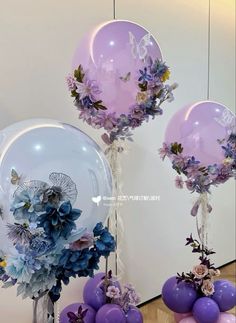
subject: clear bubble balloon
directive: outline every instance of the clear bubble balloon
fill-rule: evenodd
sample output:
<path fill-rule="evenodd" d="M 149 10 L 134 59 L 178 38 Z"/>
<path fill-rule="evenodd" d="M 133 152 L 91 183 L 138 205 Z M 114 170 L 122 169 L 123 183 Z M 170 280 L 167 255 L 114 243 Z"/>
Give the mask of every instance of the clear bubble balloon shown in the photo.
<path fill-rule="evenodd" d="M 108 163 L 103 153 L 97 144 L 89 137 L 77 128 L 54 120 L 46 119 L 33 119 L 20 122 L 12 125 L 0 131 L 0 190 L 2 199 L 0 202 L 3 206 L 3 217 L 7 220 L 13 193 L 25 182 L 36 180 L 55 186 L 58 185 L 63 187 L 65 198 L 71 201 L 74 208 L 78 208 L 82 210 L 82 214 L 77 221 L 77 226 L 87 228 L 90 232 L 98 222 L 104 222 L 108 216 L 109 206 L 104 204 L 102 198 L 104 196 L 111 196 L 112 192 L 112 177 Z"/>

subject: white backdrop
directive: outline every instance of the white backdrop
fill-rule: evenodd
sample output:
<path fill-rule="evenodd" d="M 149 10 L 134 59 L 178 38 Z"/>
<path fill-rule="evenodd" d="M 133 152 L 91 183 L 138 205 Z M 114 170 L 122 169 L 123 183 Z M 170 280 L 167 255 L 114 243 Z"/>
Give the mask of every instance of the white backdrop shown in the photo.
<path fill-rule="evenodd" d="M 160 201 L 152 202 L 126 202 L 122 209 L 122 214 L 125 225 L 125 232 L 122 255 L 126 270 L 123 280 L 135 283 L 143 302 L 159 294 L 164 280 L 178 271 L 189 270 L 196 259 L 184 245 L 186 236 L 195 230 L 194 220 L 189 214 L 194 197 L 184 190 L 176 190 L 174 186 L 174 174 L 168 162 L 163 163 L 159 158 L 157 150 L 161 146 L 167 122 L 176 110 L 189 103 L 206 99 L 207 89 L 207 40 L 208 0 L 147 0 L 143 1 L 131 0 L 117 0 L 117 18 L 133 20 L 143 25 L 153 33 L 161 46 L 164 58 L 172 70 L 172 80 L 178 82 L 180 86 L 176 91 L 176 99 L 172 104 L 167 104 L 164 116 L 137 129 L 134 136 L 135 142 L 129 145 L 129 152 L 123 158 L 124 193 L 130 195 L 160 195 Z M 83 124 L 77 120 L 77 114 L 65 85 L 65 75 L 69 72 L 72 55 L 79 40 L 84 32 L 93 25 L 112 18 L 112 0 L 72 0 L 68 1 L 44 0 L 39 1 L 25 0 L 0 0 L 0 128 L 17 121 L 34 117 L 42 117 L 59 119 L 79 127 L 101 144 L 100 133 Z M 217 100 L 234 110 L 235 106 L 235 0 L 230 0 L 212 0 L 210 99 Z M 213 212 L 211 218 L 210 239 L 211 245 L 218 252 L 214 258 L 216 265 L 221 265 L 235 259 L 235 187 L 232 181 L 214 190 L 212 197 Z M 0 290 L 0 302 L 1 322 L 14 323 L 16 316 L 19 323 L 29 323 L 31 316 L 31 303 L 15 297 L 16 290 Z M 75 280 L 69 287 L 65 288 L 60 307 L 80 299 L 83 280 Z"/>

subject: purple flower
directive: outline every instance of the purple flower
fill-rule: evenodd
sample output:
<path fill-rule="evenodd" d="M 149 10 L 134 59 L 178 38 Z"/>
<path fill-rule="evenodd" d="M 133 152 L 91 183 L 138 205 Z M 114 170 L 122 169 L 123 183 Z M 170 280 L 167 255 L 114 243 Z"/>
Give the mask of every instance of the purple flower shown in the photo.
<path fill-rule="evenodd" d="M 191 191 L 193 191 L 194 187 L 194 181 L 190 179 L 186 180 L 188 181 L 185 181 L 187 189 Z"/>
<path fill-rule="evenodd" d="M 106 296 L 112 299 L 116 299 L 120 298 L 121 294 L 120 293 L 120 289 L 117 287 L 113 286 L 109 286 L 106 293 Z"/>
<path fill-rule="evenodd" d="M 66 78 L 67 85 L 69 90 L 72 91 L 76 89 L 76 80 L 70 73 Z"/>
<path fill-rule="evenodd" d="M 84 77 L 83 82 L 76 82 L 76 91 L 80 96 L 80 100 L 82 100 L 86 98 L 87 96 L 92 102 L 96 102 L 97 100 L 97 94 L 98 96 L 101 92 L 99 89 L 97 82 L 94 80 L 90 80 L 86 77 Z"/>
<path fill-rule="evenodd" d="M 180 189 L 183 189 L 184 185 L 184 182 L 181 176 L 176 176 L 175 181 L 175 186 Z"/>
<path fill-rule="evenodd" d="M 163 143 L 163 147 L 159 149 L 159 154 L 162 160 L 164 160 L 166 156 L 169 157 L 171 153 L 171 149 L 170 146 L 165 143 Z"/>
<path fill-rule="evenodd" d="M 173 166 L 179 168 L 179 169 L 183 169 L 186 165 L 186 163 L 187 157 L 186 157 L 181 154 L 177 154 L 179 155 L 174 155 L 173 159 L 172 163 L 173 161 Z"/>
<path fill-rule="evenodd" d="M 108 114 L 104 112 L 99 112 L 96 117 L 93 122 L 93 123 L 95 126 L 104 127 L 107 131 L 111 131 L 116 127 L 117 123 L 116 113 L 115 112 L 111 113 Z"/>
<path fill-rule="evenodd" d="M 147 69 L 147 67 L 145 67 L 144 70 L 139 70 L 139 71 L 141 75 L 138 80 L 140 83 L 141 81 L 146 82 L 152 80 L 152 76 L 148 74 Z"/>
<path fill-rule="evenodd" d="M 88 309 L 83 310 L 82 306 L 79 306 L 78 311 L 78 313 L 76 314 L 72 312 L 68 312 L 67 314 L 69 321 L 69 323 L 84 323 L 84 318 L 85 318 L 88 311 Z"/>

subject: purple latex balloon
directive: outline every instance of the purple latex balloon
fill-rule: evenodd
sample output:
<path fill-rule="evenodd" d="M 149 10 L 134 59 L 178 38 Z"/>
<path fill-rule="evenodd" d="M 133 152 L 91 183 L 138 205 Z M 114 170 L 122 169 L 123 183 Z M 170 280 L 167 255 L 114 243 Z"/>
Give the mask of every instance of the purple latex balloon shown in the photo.
<path fill-rule="evenodd" d="M 191 311 L 194 303 L 196 300 L 198 296 L 196 291 L 193 286 L 189 284 L 184 282 L 177 283 L 177 280 L 175 276 L 170 278 L 165 282 L 165 283 L 162 289 L 162 298 L 167 307 L 173 311 L 177 313 L 186 313 Z"/>
<path fill-rule="evenodd" d="M 141 312 L 138 308 L 134 306 L 130 306 L 130 308 L 126 315 L 126 323 L 143 323 L 143 316 Z"/>
<path fill-rule="evenodd" d="M 221 313 L 219 318 L 217 322 L 218 323 L 236 323 L 236 316 L 232 314 L 226 313 Z"/>
<path fill-rule="evenodd" d="M 196 320 L 199 323 L 216 323 L 220 315 L 220 311 L 218 306 L 216 302 L 210 298 L 208 297 L 200 297 L 195 303 L 193 307 L 193 316 Z"/>
<path fill-rule="evenodd" d="M 221 163 L 225 157 L 221 146 L 217 140 L 221 140 L 227 137 L 227 136 L 235 126 L 235 116 L 231 111 L 221 104 L 210 101 L 203 101 L 186 107 L 179 110 L 171 119 L 167 127 L 165 137 L 165 142 L 169 144 L 175 142 L 181 143 L 184 149 L 183 154 L 186 155 L 193 156 L 205 166 L 211 165 L 217 163 Z"/>
<path fill-rule="evenodd" d="M 96 323 L 126 323 L 126 318 L 124 312 L 120 306 L 113 304 L 107 304 L 103 306 L 102 306 L 97 313 L 96 318 Z"/>
<path fill-rule="evenodd" d="M 80 303 L 75 303 L 70 305 L 69 305 L 63 309 L 63 310 L 60 315 L 60 323 L 69 323 L 69 319 L 67 315 L 68 312 L 71 312 L 77 315 L 79 307 L 81 306 L 83 310 L 89 309 L 88 310 L 84 319 L 84 323 L 94 323 L 95 321 L 96 312 L 93 308 L 88 305 Z"/>
<path fill-rule="evenodd" d="M 181 321 L 178 322 L 183 323 L 200 323 L 198 322 L 197 322 L 193 316 L 190 316 L 188 317 L 183 318 Z"/>
<path fill-rule="evenodd" d="M 97 81 L 101 93 L 97 99 L 102 100 L 107 109 L 107 113 L 112 112 L 117 112 L 119 116 L 122 113 L 128 113 L 130 108 L 136 101 L 136 96 L 138 91 L 137 80 L 138 71 L 146 66 L 144 61 L 147 56 L 151 56 L 154 59 L 162 59 L 161 50 L 155 39 L 151 36 L 149 32 L 141 26 L 133 22 L 122 20 L 115 20 L 106 22 L 96 27 L 84 36 L 77 49 L 74 55 L 72 66 L 73 72 L 81 64 L 90 79 Z"/>
<path fill-rule="evenodd" d="M 229 310 L 236 306 L 236 288 L 230 281 L 226 280 L 218 280 L 214 282 L 214 285 L 215 291 L 212 297 L 213 300 L 217 303 L 219 307 L 221 312 L 224 312 Z"/>
<path fill-rule="evenodd" d="M 84 302 L 94 308 L 96 311 L 102 306 L 106 303 L 106 296 L 104 292 L 103 285 L 105 274 L 106 273 L 96 273 L 93 278 L 89 278 L 84 287 L 83 294 L 83 296 Z M 114 284 L 117 287 L 121 290 L 121 287 L 118 281 L 115 281 Z"/>
<path fill-rule="evenodd" d="M 192 316 L 192 313 L 190 312 L 188 313 L 174 313 L 174 317 L 176 322 L 178 323 L 185 318 Z"/>

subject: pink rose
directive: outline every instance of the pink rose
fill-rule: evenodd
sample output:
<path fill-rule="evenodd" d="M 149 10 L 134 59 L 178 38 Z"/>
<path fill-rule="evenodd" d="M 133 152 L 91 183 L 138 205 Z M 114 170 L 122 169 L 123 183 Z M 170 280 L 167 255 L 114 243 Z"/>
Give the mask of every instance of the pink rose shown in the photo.
<path fill-rule="evenodd" d="M 208 270 L 207 266 L 205 265 L 199 264 L 201 265 L 194 266 L 192 270 L 193 275 L 194 273 L 195 278 L 201 279 L 207 275 L 209 271 Z"/>
<path fill-rule="evenodd" d="M 216 277 L 220 276 L 220 274 L 221 274 L 219 269 L 209 269 L 209 273 L 211 277 L 217 276 Z"/>
<path fill-rule="evenodd" d="M 205 296 L 209 296 L 213 294 L 215 290 L 214 289 L 214 285 L 210 279 L 205 279 L 207 280 L 203 280 L 203 283 L 201 289 Z"/>
<path fill-rule="evenodd" d="M 70 249 L 74 250 L 74 251 L 78 250 L 82 250 L 88 248 L 93 245 L 94 241 L 94 236 L 91 234 L 87 232 L 80 238 L 80 239 L 70 244 Z"/>

